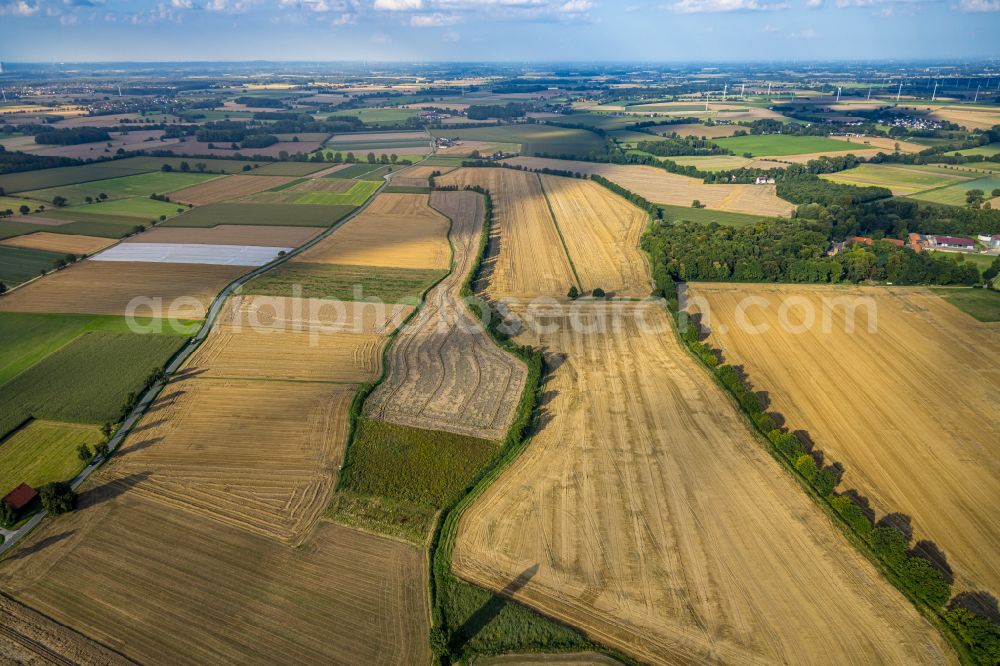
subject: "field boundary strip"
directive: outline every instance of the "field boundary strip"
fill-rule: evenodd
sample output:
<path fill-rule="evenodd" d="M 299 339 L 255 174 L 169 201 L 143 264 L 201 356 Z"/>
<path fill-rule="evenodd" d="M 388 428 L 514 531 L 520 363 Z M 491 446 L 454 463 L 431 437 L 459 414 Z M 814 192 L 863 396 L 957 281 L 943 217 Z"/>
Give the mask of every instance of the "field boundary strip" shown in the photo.
<path fill-rule="evenodd" d="M 387 183 L 384 179 L 380 186 L 367 201 L 305 243 L 266 264 L 241 275 L 224 287 L 216 296 L 209 307 L 202 326 L 192 337 L 165 365 L 163 376 L 142 393 L 133 409 L 125 418 L 119 428 L 108 442 L 108 455 L 89 464 L 69 483 L 74 491 L 95 471 L 110 458 L 155 400 L 171 376 L 202 344 L 214 328 L 226 300 L 241 286 L 252 279 L 289 260 L 324 239 L 365 210 Z M 40 510 L 22 526 L 7 537 L 0 547 L 1 557 L 43 521 L 47 514 L 44 510 Z"/>
<path fill-rule="evenodd" d="M 573 273 L 577 288 L 583 291 L 583 286 L 576 267 L 568 247 L 564 236 L 551 203 L 550 198 L 540 174 L 536 172 L 535 175 L 537 179 L 551 217 L 565 254 Z"/>

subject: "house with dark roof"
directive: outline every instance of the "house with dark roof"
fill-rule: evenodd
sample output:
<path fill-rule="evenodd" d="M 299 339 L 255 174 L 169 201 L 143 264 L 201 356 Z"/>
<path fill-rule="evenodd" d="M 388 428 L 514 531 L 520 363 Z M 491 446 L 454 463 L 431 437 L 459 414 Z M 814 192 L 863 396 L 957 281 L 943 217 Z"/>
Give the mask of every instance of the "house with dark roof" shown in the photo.
<path fill-rule="evenodd" d="M 11 507 L 15 512 L 19 512 L 27 506 L 38 497 L 38 491 L 25 483 L 21 483 L 20 485 L 3 497 L 1 501 Z"/>

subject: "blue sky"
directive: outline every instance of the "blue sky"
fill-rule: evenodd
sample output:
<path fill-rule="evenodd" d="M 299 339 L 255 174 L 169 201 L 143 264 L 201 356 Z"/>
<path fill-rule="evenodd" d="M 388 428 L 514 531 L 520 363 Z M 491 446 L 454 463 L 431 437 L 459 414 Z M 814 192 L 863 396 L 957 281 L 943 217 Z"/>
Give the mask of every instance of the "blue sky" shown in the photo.
<path fill-rule="evenodd" d="M 555 60 L 726 61 L 737 60 L 973 58 L 1000 58 L 1000 0 L 416 0 L 0 0 L 0 61 L 213 60 Z"/>

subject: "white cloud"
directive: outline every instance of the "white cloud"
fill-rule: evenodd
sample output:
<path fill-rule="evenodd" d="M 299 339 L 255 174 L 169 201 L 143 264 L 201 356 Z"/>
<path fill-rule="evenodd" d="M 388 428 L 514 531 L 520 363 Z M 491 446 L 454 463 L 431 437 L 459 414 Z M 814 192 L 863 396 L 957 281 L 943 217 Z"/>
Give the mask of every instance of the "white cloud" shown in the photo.
<path fill-rule="evenodd" d="M 461 17 L 454 14 L 432 13 L 434 14 L 415 14 L 410 17 L 410 25 L 414 27 L 441 27 L 453 25 L 461 21 Z"/>
<path fill-rule="evenodd" d="M 339 26 L 353 24 L 357 23 L 357 15 L 350 12 L 346 12 L 341 14 L 332 21 L 332 25 Z"/>
<path fill-rule="evenodd" d="M 388 35 L 381 32 L 377 32 L 372 35 L 371 38 L 372 41 L 379 44 L 388 44 L 392 42 L 392 38 Z"/>
<path fill-rule="evenodd" d="M 9 15 L 25 17 L 32 16 L 38 12 L 40 8 L 39 2 L 29 2 L 25 0 L 17 0 L 19 1 L 0 4 L 0 15 Z"/>
<path fill-rule="evenodd" d="M 959 6 L 962 11 L 967 12 L 1000 12 L 1000 0 L 960 0 Z"/>
<path fill-rule="evenodd" d="M 680 0 L 670 5 L 665 8 L 678 13 L 714 13 L 744 11 L 771 11 L 787 9 L 788 5 L 783 2 L 778 3 L 762 2 L 758 0 Z"/>
<path fill-rule="evenodd" d="M 760 28 L 760 32 L 765 33 L 774 33 L 779 32 L 779 28 L 771 24 L 766 24 Z"/>
<path fill-rule="evenodd" d="M 588 0 L 567 0 L 564 4 L 559 7 L 559 11 L 567 13 L 573 13 L 586 12 L 593 8 L 593 3 Z"/>
<path fill-rule="evenodd" d="M 806 7 L 811 8 L 820 8 L 823 4 L 823 0 L 806 0 Z"/>
<path fill-rule="evenodd" d="M 453 30 L 449 30 L 444 34 L 443 39 L 449 42 L 456 42 L 460 41 L 461 37 L 459 33 Z"/>
<path fill-rule="evenodd" d="M 386 11 L 408 11 L 419 10 L 423 8 L 423 0 L 375 0 L 373 7 L 375 10 Z"/>
<path fill-rule="evenodd" d="M 813 39 L 817 37 L 817 33 L 814 29 L 810 28 L 806 28 L 789 34 L 790 37 L 794 39 Z"/>

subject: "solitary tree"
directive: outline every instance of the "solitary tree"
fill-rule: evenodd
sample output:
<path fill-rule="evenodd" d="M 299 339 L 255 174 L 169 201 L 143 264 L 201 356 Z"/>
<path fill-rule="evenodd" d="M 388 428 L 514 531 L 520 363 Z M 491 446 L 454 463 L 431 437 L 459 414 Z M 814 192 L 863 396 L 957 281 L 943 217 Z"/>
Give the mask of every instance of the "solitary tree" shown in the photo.
<path fill-rule="evenodd" d="M 182 161 L 179 166 L 182 172 L 186 172 L 190 171 L 190 166 L 188 162 L 184 161 Z"/>
<path fill-rule="evenodd" d="M 67 205 L 68 201 L 65 197 L 58 195 L 53 198 L 52 202 L 58 209 Z"/>
<path fill-rule="evenodd" d="M 27 215 L 30 211 L 31 210 L 29 206 L 25 205 L 21 205 L 19 208 L 19 212 L 23 215 Z"/>
<path fill-rule="evenodd" d="M 40 487 L 39 494 L 43 508 L 50 514 L 57 515 L 71 511 L 75 508 L 77 497 L 69 483 L 63 482 L 53 482 Z"/>
<path fill-rule="evenodd" d="M 199 162 L 195 164 L 195 168 L 200 172 L 204 172 L 207 168 L 207 165 L 203 162 Z"/>
<path fill-rule="evenodd" d="M 579 292 L 578 288 L 574 285 L 572 285 L 569 290 L 567 295 L 571 299 L 577 299 L 579 296 Z"/>
<path fill-rule="evenodd" d="M 89 446 L 85 443 L 78 445 L 77 452 L 78 458 L 87 465 L 93 459 L 94 455 Z"/>
<path fill-rule="evenodd" d="M 604 290 L 600 287 L 593 289 L 592 294 L 594 298 L 605 298 L 606 294 Z"/>
<path fill-rule="evenodd" d="M 173 170 L 173 166 L 167 163 L 164 163 L 161 167 L 161 171 L 166 172 L 172 172 Z"/>

